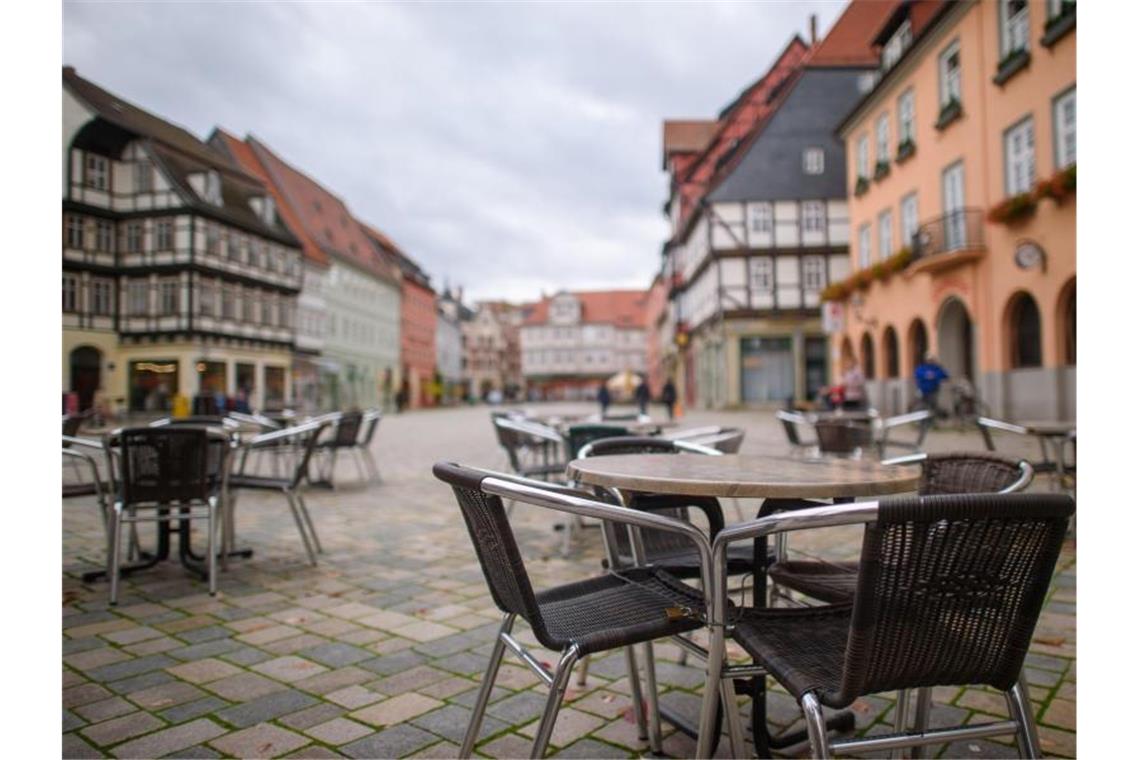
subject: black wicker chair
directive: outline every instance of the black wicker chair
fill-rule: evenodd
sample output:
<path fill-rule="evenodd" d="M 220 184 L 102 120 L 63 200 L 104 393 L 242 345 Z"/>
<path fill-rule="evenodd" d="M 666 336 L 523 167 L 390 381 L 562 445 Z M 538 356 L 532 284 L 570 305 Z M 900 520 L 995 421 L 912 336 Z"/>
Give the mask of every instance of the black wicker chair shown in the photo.
<path fill-rule="evenodd" d="M 776 515 L 723 531 L 714 542 L 714 568 L 728 544 L 782 530 L 866 523 L 855 596 L 851 604 L 798 609 L 728 610 L 723 578 L 718 578 L 712 600 L 710 657 L 697 757 L 708 756 L 719 681 L 733 677 L 733 668 L 724 666 L 725 624 L 732 618 L 731 636 L 799 701 L 807 724 L 813 757 L 890 750 L 1014 733 L 1022 756 L 1039 757 L 1035 722 L 1021 670 L 1075 504 L 1069 496 L 1029 494 L 970 494 L 894 498 Z M 821 705 L 842 710 L 861 696 L 879 692 L 963 685 L 987 685 L 1005 692 L 1012 720 L 933 730 L 906 730 L 900 720 L 893 734 L 833 742 L 828 739 Z M 730 737 L 740 738 L 739 716 L 729 710 Z"/>
<path fill-rule="evenodd" d="M 441 462 L 433 467 L 433 474 L 453 489 L 494 602 L 504 615 L 458 756 L 471 756 L 504 651 L 509 648 L 551 687 L 545 709 L 535 733 L 531 757 L 544 755 L 575 661 L 588 654 L 625 647 L 631 674 L 630 682 L 639 728 L 644 729 L 639 681 L 632 646 L 700 629 L 702 623 L 691 611 L 705 609 L 704 595 L 659 568 L 652 567 L 625 569 L 535 593 L 503 506 L 502 498 L 583 516 L 670 531 L 690 537 L 704 557 L 704 579 L 710 578 L 707 540 L 695 526 L 652 514 L 625 509 L 576 495 L 571 489 Z M 518 616 L 529 623 L 540 645 L 562 653 L 553 674 L 510 635 Z M 656 683 L 651 658 L 646 668 L 650 717 L 656 722 Z M 659 732 L 654 730 L 650 743 L 655 751 L 660 749 Z"/>
<path fill-rule="evenodd" d="M 317 565 L 317 552 L 324 553 L 300 489 L 320 436 L 331 423 L 327 422 L 315 422 L 263 434 L 251 440 L 247 446 L 255 450 L 260 447 L 277 447 L 286 441 L 300 450 L 294 471 L 289 477 L 274 477 L 237 473 L 230 476 L 228 484 L 231 494 L 241 490 L 257 490 L 279 492 L 285 496 L 295 523 L 300 534 L 310 563 Z M 231 510 L 234 504 L 231 496 Z"/>
<path fill-rule="evenodd" d="M 631 435 L 626 427 L 611 425 L 588 423 L 570 425 L 565 434 L 567 455 L 568 460 L 578 458 L 580 450 L 587 444 L 601 439 Z"/>
<path fill-rule="evenodd" d="M 217 534 L 218 506 L 225 491 L 229 458 L 233 443 L 228 434 L 214 427 L 183 425 L 166 425 L 157 427 L 129 428 L 110 433 L 105 440 L 106 450 L 118 445 L 120 469 L 116 495 L 111 514 L 111 544 L 108 570 L 110 581 L 110 604 L 117 604 L 118 594 L 122 525 L 146 521 L 164 522 L 170 520 L 186 521 L 200 519 L 207 520 L 207 576 L 210 595 L 216 594 Z M 172 517 L 162 513 L 175 507 L 179 513 Z"/>
<path fill-rule="evenodd" d="M 861 421 L 833 419 L 821 419 L 814 423 L 817 439 L 818 450 L 820 454 L 857 458 L 861 456 L 864 449 L 873 444 L 873 435 L 870 421 Z"/>
<path fill-rule="evenodd" d="M 498 442 L 505 452 L 511 471 L 520 476 L 545 480 L 558 479 L 564 475 L 566 462 L 563 451 L 565 444 L 563 437 L 552 428 L 505 413 L 492 413 L 492 420 Z"/>

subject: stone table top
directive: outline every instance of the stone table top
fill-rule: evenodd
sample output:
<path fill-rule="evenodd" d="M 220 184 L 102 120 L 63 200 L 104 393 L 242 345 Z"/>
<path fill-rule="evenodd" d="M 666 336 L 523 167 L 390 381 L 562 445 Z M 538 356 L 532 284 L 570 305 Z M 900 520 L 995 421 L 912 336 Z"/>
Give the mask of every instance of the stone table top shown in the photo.
<path fill-rule="evenodd" d="M 1067 435 L 1071 432 L 1075 432 L 1077 424 L 1073 421 L 1038 421 L 1030 420 L 1016 423 L 1027 429 L 1030 434 L 1045 436 Z"/>
<path fill-rule="evenodd" d="M 681 454 L 632 454 L 585 458 L 571 461 L 567 470 L 569 475 L 580 482 L 632 491 L 703 496 L 750 498 L 821 498 L 873 496 L 912 491 L 918 487 L 921 471 L 917 466 L 882 465 L 878 462 L 829 458 L 816 459 L 746 455 L 709 456 Z"/>

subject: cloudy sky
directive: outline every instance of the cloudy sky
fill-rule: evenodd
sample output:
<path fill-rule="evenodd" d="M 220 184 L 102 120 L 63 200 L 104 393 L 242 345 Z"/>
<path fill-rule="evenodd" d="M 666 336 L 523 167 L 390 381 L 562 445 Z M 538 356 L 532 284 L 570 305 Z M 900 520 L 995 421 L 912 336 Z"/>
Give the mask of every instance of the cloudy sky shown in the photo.
<path fill-rule="evenodd" d="M 661 166 L 661 121 L 665 118 L 710 118 L 762 72 L 796 31 L 806 38 L 810 13 L 818 14 L 822 35 L 840 13 L 843 1 L 751 2 L 745 3 L 370 4 L 366 3 L 72 2 L 64 3 L 64 59 L 88 79 L 204 137 L 218 124 L 238 134 L 252 133 L 345 200 L 354 214 L 386 231 L 431 274 L 436 285 L 464 286 L 465 297 L 528 300 L 560 288 L 646 287 L 656 271 L 667 226 L 661 211 L 668 187 Z"/>

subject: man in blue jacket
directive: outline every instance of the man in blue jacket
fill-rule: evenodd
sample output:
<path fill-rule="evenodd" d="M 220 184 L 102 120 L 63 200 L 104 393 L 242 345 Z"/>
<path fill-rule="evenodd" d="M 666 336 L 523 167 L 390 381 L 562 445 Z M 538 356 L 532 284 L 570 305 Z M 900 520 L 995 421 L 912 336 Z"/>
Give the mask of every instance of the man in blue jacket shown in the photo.
<path fill-rule="evenodd" d="M 916 385 L 925 405 L 934 412 L 938 414 L 937 397 L 941 383 L 949 377 L 944 368 L 938 364 L 934 356 L 927 356 L 925 361 L 917 366 L 914 373 Z"/>

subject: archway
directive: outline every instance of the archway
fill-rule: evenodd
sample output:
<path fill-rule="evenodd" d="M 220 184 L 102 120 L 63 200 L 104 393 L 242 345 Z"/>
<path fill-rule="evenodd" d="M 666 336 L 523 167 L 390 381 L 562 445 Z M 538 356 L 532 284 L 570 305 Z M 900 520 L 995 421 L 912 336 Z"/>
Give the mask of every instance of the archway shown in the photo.
<path fill-rule="evenodd" d="M 1041 367 L 1042 361 L 1041 318 L 1039 307 L 1031 295 L 1025 291 L 1015 294 L 1011 299 L 1006 310 L 1006 321 L 1007 353 L 1011 369 Z"/>
<path fill-rule="evenodd" d="M 922 364 L 929 353 L 929 341 L 926 326 L 921 319 L 915 318 L 911 323 L 908 329 L 907 342 L 910 361 L 909 371 L 913 372 L 918 366 Z"/>
<path fill-rule="evenodd" d="M 78 395 L 79 411 L 86 411 L 93 406 L 94 396 L 101 384 L 102 352 L 91 346 L 81 346 L 74 349 L 70 355 L 70 390 Z"/>
<path fill-rule="evenodd" d="M 1075 276 L 1064 285 L 1059 295 L 1056 316 L 1057 333 L 1060 342 L 1058 355 L 1062 364 L 1072 366 L 1076 364 L 1077 348 L 1077 297 Z"/>
<path fill-rule="evenodd" d="M 861 342 L 862 368 L 864 376 L 868 381 L 876 378 L 875 368 L 874 343 L 870 333 L 864 333 Z"/>
<path fill-rule="evenodd" d="M 841 351 L 840 355 L 841 363 L 844 366 L 855 359 L 855 353 L 853 344 L 849 336 L 844 336 L 841 346 Z"/>
<path fill-rule="evenodd" d="M 885 378 L 898 378 L 900 374 L 899 361 L 899 351 L 897 334 L 893 326 L 889 326 L 884 330 L 883 345 L 884 368 Z"/>
<path fill-rule="evenodd" d="M 973 382 L 974 376 L 973 325 L 965 306 L 959 299 L 952 297 L 942 304 L 937 323 L 937 342 L 939 363 L 943 366 L 951 378 L 965 378 Z"/>

